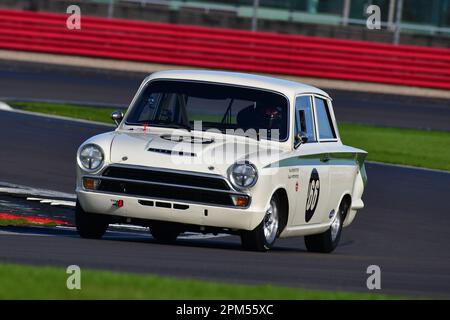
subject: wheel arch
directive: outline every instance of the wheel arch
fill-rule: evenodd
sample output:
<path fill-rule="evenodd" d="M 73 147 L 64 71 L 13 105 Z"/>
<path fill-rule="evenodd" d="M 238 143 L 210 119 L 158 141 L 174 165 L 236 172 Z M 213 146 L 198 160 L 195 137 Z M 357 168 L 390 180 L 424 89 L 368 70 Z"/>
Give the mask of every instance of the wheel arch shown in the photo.
<path fill-rule="evenodd" d="M 279 235 L 283 232 L 287 225 L 289 217 L 289 201 L 287 192 L 285 188 L 283 187 L 278 187 L 273 193 L 271 197 L 276 194 L 280 202 L 280 210 L 281 214 L 280 218 L 278 234 Z"/>
<path fill-rule="evenodd" d="M 340 205 L 344 202 L 344 201 L 348 203 L 348 209 L 343 218 L 344 223 L 345 221 L 348 216 L 348 214 L 351 208 L 352 200 L 351 194 L 349 191 L 345 191 L 347 192 L 344 192 L 339 201 L 338 205 L 336 209 L 338 213 Z"/>

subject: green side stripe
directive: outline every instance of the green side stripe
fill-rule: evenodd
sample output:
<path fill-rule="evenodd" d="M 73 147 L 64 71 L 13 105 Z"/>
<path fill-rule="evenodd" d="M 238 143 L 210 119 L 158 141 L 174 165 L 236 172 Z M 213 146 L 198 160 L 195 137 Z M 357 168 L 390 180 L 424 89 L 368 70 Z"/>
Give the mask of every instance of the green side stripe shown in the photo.
<path fill-rule="evenodd" d="M 360 153 L 324 153 L 320 154 L 309 155 L 290 157 L 268 165 L 264 168 L 275 167 L 307 166 L 335 165 L 340 165 L 349 166 L 358 164 L 360 167 L 363 165 L 366 154 Z M 330 159 L 325 162 L 320 160 L 326 157 Z"/>

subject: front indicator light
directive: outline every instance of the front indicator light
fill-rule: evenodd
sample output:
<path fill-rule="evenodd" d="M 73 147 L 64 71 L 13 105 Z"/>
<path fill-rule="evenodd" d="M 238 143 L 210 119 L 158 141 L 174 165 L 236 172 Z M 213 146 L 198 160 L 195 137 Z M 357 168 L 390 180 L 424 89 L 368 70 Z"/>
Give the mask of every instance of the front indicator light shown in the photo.
<path fill-rule="evenodd" d="M 83 185 L 84 189 L 91 190 L 97 190 L 100 185 L 100 181 L 101 182 L 99 179 L 87 178 L 83 178 Z"/>
<path fill-rule="evenodd" d="M 238 207 L 244 207 L 248 206 L 249 202 L 249 197 L 245 196 L 233 196 L 235 195 L 231 196 L 232 200 L 234 205 Z"/>

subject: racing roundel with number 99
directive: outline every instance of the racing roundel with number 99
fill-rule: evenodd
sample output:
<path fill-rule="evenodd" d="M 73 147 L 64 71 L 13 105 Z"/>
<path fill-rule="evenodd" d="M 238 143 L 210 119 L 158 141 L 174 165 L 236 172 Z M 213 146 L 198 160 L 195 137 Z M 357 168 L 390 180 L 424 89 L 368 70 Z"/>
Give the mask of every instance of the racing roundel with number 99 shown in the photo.
<path fill-rule="evenodd" d="M 320 188 L 320 181 L 318 171 L 314 168 L 311 173 L 311 174 L 308 187 L 307 200 L 306 198 L 305 220 L 307 222 L 309 222 L 313 216 L 316 209 L 319 198 Z"/>

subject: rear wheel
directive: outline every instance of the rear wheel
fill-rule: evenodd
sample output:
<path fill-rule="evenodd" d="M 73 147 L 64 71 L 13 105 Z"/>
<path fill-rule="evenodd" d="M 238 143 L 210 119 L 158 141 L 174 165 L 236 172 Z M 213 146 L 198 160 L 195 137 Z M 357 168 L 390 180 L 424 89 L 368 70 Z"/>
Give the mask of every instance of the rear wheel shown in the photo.
<path fill-rule="evenodd" d="M 241 234 L 241 239 L 242 245 L 246 250 L 257 251 L 265 251 L 269 250 L 273 246 L 278 235 L 279 230 L 280 212 L 280 204 L 279 199 L 277 195 L 273 195 L 271 199 L 269 207 L 266 212 L 265 216 L 263 220 L 254 230 L 250 231 L 243 231 Z"/>
<path fill-rule="evenodd" d="M 311 252 L 330 253 L 336 248 L 339 243 L 342 231 L 343 221 L 346 215 L 349 208 L 349 204 L 348 201 L 342 201 L 340 205 L 339 209 L 333 222 L 328 230 L 322 233 L 308 236 L 305 236 L 305 243 L 307 250 Z"/>
<path fill-rule="evenodd" d="M 79 234 L 83 238 L 94 239 L 98 239 L 102 237 L 106 231 L 109 225 L 110 217 L 106 215 L 90 213 L 83 210 L 81 206 L 77 201 L 76 205 L 75 216 L 75 222 L 76 228 Z"/>
<path fill-rule="evenodd" d="M 150 231 L 153 237 L 157 242 L 162 243 L 174 243 L 181 232 L 180 228 L 177 228 L 177 227 L 170 224 L 164 223 L 155 223 L 150 227 Z"/>

